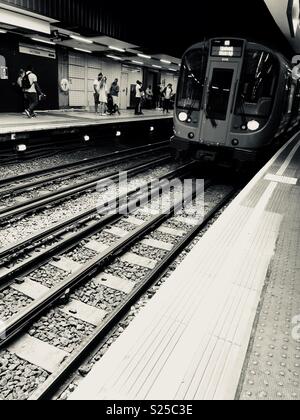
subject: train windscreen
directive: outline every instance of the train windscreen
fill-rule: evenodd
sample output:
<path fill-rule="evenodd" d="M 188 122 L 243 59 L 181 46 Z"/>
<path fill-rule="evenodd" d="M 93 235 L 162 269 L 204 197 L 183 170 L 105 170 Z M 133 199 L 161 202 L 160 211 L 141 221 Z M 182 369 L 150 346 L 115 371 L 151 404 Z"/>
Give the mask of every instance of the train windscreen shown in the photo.
<path fill-rule="evenodd" d="M 273 100 L 276 90 L 279 73 L 279 65 L 275 56 L 268 52 L 257 50 L 248 50 L 245 55 L 240 85 L 236 105 L 235 115 L 254 116 L 268 118 L 272 111 Z"/>
<path fill-rule="evenodd" d="M 208 49 L 206 48 L 193 50 L 187 53 L 183 60 L 180 80 L 177 97 L 177 107 L 191 111 L 200 110 L 203 94 L 208 57 Z"/>
<path fill-rule="evenodd" d="M 226 120 L 227 113 L 230 95 L 232 82 L 234 71 L 230 69 L 224 69 L 214 68 L 210 88 L 209 98 L 207 108 L 207 114 L 208 118 L 218 120 Z"/>

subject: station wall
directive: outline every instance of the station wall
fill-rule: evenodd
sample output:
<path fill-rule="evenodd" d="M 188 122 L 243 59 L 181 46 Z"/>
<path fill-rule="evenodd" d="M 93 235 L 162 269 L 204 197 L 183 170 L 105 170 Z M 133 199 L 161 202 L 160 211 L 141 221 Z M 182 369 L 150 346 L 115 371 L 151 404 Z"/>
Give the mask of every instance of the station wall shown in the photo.
<path fill-rule="evenodd" d="M 99 57 L 70 50 L 66 48 L 49 48 L 39 45 L 11 36 L 1 35 L 0 52 L 1 62 L 5 62 L 7 69 L 7 80 L 5 67 L 1 64 L 0 89 L 0 112 L 20 112 L 24 110 L 22 93 L 16 84 L 19 70 L 33 64 L 41 88 L 47 96 L 46 100 L 39 104 L 39 108 L 44 110 L 72 108 L 83 108 L 90 111 L 94 111 L 94 95 L 93 82 L 101 71 L 108 78 L 107 87 L 109 90 L 114 78 L 119 78 L 120 92 L 120 101 L 121 109 L 133 108 L 134 104 L 134 94 L 136 81 L 141 80 L 146 88 L 149 84 L 161 83 L 165 85 L 172 83 L 176 92 L 177 77 L 171 74 L 137 66 L 124 64 L 105 57 Z M 65 89 L 64 84 L 69 86 Z"/>
<path fill-rule="evenodd" d="M 40 104 L 40 109 L 58 109 L 58 88 L 57 83 L 58 63 L 57 58 L 50 58 L 22 53 L 20 51 L 20 41 L 16 38 L 1 36 L 0 51 L 0 55 L 4 57 L 6 61 L 8 79 L 0 79 L 0 112 L 19 112 L 23 110 L 23 98 L 19 88 L 17 88 L 16 83 L 20 69 L 25 68 L 29 65 L 33 65 L 38 76 L 40 85 L 47 96 L 46 100 Z"/>

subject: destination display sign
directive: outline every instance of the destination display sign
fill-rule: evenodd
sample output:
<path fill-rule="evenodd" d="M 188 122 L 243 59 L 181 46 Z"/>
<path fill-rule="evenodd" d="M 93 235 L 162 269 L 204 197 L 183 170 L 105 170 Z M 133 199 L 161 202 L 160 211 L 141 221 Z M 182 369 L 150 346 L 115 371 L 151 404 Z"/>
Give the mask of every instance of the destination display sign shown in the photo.
<path fill-rule="evenodd" d="M 214 40 L 212 41 L 211 50 L 211 56 L 218 57 L 242 57 L 243 51 L 244 42 L 239 40 Z"/>

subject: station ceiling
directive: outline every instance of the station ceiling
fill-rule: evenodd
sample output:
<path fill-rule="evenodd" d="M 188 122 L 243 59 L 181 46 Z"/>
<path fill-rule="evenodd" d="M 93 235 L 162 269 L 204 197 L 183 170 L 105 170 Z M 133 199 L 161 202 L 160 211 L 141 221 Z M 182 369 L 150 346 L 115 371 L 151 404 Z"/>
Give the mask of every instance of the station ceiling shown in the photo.
<path fill-rule="evenodd" d="M 6 4 L 37 13 L 55 20 L 55 26 L 61 31 L 65 30 L 67 34 L 74 33 L 93 39 L 95 43 L 112 45 L 112 40 L 118 40 L 117 44 L 120 48 L 122 41 L 129 53 L 134 54 L 141 52 L 159 60 L 166 58 L 176 64 L 176 61 L 190 45 L 211 37 L 241 37 L 260 42 L 280 51 L 289 58 L 295 54 L 292 48 L 293 43 L 289 42 L 278 22 L 272 16 L 269 3 L 284 4 L 293 0 L 179 0 L 175 1 L 151 0 L 147 2 L 143 0 L 117 0 L 113 1 L 91 0 L 0 0 L 0 4 Z M 71 48 L 82 47 L 68 38 L 62 41 L 64 45 Z M 89 48 L 95 52 L 105 53 L 106 49 L 97 44 Z M 103 41 L 105 37 L 109 39 L 109 43 Z"/>
<path fill-rule="evenodd" d="M 148 53 L 165 53 L 175 56 L 181 56 L 185 49 L 192 44 L 209 37 L 220 36 L 228 37 L 233 36 L 249 38 L 268 45 L 279 50 L 287 56 L 292 56 L 292 50 L 290 45 L 277 25 L 266 5 L 264 0 L 204 0 L 178 1 L 174 2 L 153 0 L 149 2 L 131 0 L 106 5 L 120 21 L 122 28 L 123 38 L 130 42 L 148 47 Z"/>

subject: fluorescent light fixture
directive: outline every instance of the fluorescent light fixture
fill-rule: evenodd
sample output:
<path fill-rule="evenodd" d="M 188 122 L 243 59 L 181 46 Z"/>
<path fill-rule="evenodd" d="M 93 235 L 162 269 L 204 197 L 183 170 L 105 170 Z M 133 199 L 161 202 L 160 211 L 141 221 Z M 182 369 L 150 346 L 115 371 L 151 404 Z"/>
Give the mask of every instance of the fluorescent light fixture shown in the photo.
<path fill-rule="evenodd" d="M 159 60 L 163 63 L 167 64 L 171 64 L 171 61 L 166 60 L 164 59 Z"/>
<path fill-rule="evenodd" d="M 174 72 L 177 72 L 177 69 L 171 68 L 167 69 Z"/>
<path fill-rule="evenodd" d="M 132 63 L 140 65 L 144 65 L 144 63 L 140 61 L 132 60 Z"/>
<path fill-rule="evenodd" d="M 2 34 L 6 34 L 7 32 L 7 30 L 1 29 L 0 30 L 1 35 Z"/>
<path fill-rule="evenodd" d="M 152 67 L 156 68 L 161 69 L 162 67 L 158 65 L 154 65 L 153 63 Z"/>
<path fill-rule="evenodd" d="M 92 54 L 92 51 L 79 48 L 74 47 L 75 50 L 86 53 Z"/>
<path fill-rule="evenodd" d="M 147 59 L 151 59 L 152 57 L 148 55 L 142 54 L 141 55 L 139 52 L 138 57 Z"/>
<path fill-rule="evenodd" d="M 111 55 L 107 55 L 107 57 L 115 60 L 122 60 L 122 58 L 117 56 Z"/>
<path fill-rule="evenodd" d="M 110 46 L 109 45 L 109 49 L 125 53 L 126 51 L 127 50 L 118 47 Z"/>
<path fill-rule="evenodd" d="M 90 44 L 93 44 L 93 41 L 89 40 L 89 39 L 74 35 L 70 35 L 71 38 L 77 41 Z"/>
<path fill-rule="evenodd" d="M 31 39 L 36 42 L 39 42 L 51 45 L 56 45 L 55 42 L 53 42 L 49 40 L 37 38 L 32 37 Z"/>

